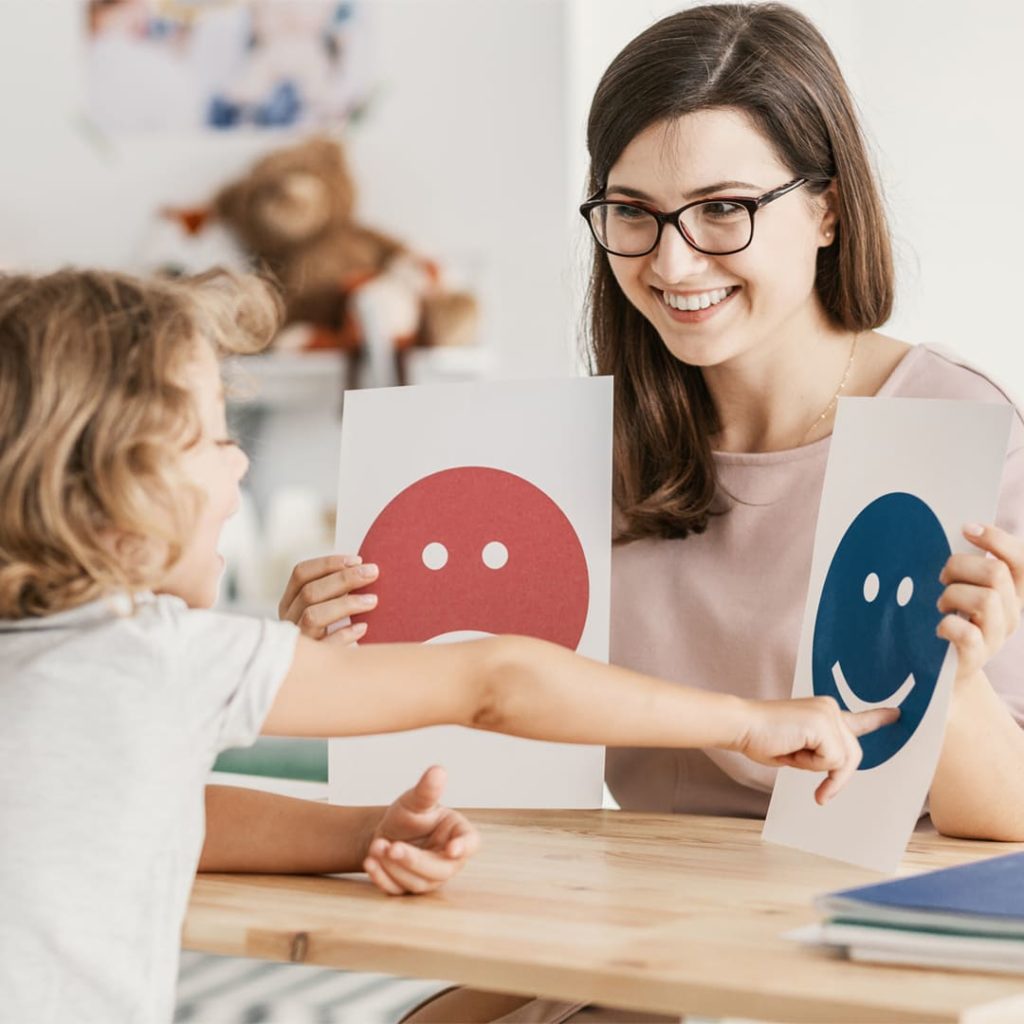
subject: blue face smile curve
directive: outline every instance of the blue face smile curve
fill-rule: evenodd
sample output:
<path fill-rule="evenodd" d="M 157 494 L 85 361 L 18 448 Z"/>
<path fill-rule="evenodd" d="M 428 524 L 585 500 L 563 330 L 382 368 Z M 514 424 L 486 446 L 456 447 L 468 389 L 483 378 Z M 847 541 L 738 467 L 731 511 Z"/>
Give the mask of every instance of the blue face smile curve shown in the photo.
<path fill-rule="evenodd" d="M 813 692 L 835 698 L 844 710 L 858 711 L 880 706 L 901 708 L 899 721 L 859 738 L 864 756 L 858 770 L 870 769 L 890 759 L 915 733 L 930 703 L 948 644 L 934 634 L 942 615 L 935 606 L 944 588 L 938 577 L 951 552 L 945 532 L 929 506 L 912 494 L 894 491 L 871 502 L 853 520 L 837 548 L 824 582 L 815 623 L 812 650 Z"/>

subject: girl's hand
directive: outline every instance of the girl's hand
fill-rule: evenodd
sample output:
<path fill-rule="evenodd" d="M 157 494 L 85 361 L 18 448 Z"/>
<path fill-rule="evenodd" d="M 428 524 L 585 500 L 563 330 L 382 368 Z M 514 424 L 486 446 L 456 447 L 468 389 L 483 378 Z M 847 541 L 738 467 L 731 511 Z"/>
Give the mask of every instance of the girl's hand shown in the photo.
<path fill-rule="evenodd" d="M 420 894 L 435 890 L 460 871 L 467 859 L 475 853 L 480 843 L 479 833 L 463 815 L 439 804 L 446 779 L 445 770 L 439 766 L 433 766 L 426 771 L 415 786 L 401 795 L 385 812 L 370 840 L 363 866 L 373 883 L 389 895 Z"/>
<path fill-rule="evenodd" d="M 367 612 L 377 605 L 377 597 L 372 594 L 357 594 L 353 592 L 375 581 L 378 574 L 377 565 L 362 565 L 359 555 L 338 554 L 302 561 L 293 569 L 279 605 L 279 617 L 297 624 L 304 635 L 314 639 L 328 638 L 332 642 L 352 644 L 366 633 L 366 623 L 347 625 L 328 635 L 327 628 L 334 623 L 356 614 Z"/>
<path fill-rule="evenodd" d="M 957 680 L 966 679 L 978 672 L 992 656 L 996 654 L 1020 623 L 1024 592 L 1024 541 L 994 526 L 970 524 L 963 531 L 965 537 L 987 554 L 952 554 L 938 578 L 946 585 L 937 606 L 944 614 L 936 633 L 956 646 L 959 659 Z"/>
<path fill-rule="evenodd" d="M 855 772 L 862 758 L 862 752 L 856 737 L 891 723 L 899 717 L 898 709 L 879 709 L 856 714 L 841 711 L 836 701 L 828 696 L 791 700 L 747 701 L 747 710 L 752 718 L 737 749 L 751 759 L 769 765 L 785 765 L 812 771 L 826 771 L 827 776 L 815 791 L 816 802 L 823 804 L 833 797 Z"/>

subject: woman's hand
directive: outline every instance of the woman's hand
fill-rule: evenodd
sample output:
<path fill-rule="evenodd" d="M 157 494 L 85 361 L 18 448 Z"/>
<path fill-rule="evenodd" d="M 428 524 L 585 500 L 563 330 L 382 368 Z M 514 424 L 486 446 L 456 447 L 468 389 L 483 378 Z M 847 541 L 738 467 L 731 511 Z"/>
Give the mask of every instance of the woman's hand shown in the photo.
<path fill-rule="evenodd" d="M 837 702 L 831 697 L 814 697 L 791 700 L 763 701 L 746 701 L 750 723 L 737 749 L 751 759 L 769 765 L 785 765 L 807 770 L 827 772 L 827 776 L 815 791 L 816 802 L 823 804 L 833 797 L 855 772 L 862 758 L 862 752 L 856 737 L 891 723 L 899 717 L 898 709 L 879 709 L 857 714 L 841 711 Z"/>
<path fill-rule="evenodd" d="M 1024 541 L 997 527 L 971 524 L 963 528 L 964 536 L 984 553 L 952 554 L 938 578 L 946 585 L 937 606 L 944 615 L 937 629 L 938 635 L 954 644 L 959 658 L 957 681 L 968 678 L 979 671 L 1001 648 L 1020 623 L 1024 592 Z"/>
<path fill-rule="evenodd" d="M 385 812 L 370 839 L 363 867 L 375 885 L 390 895 L 421 894 L 435 890 L 460 871 L 467 859 L 478 850 L 480 842 L 479 833 L 461 813 L 439 805 L 447 775 L 441 766 L 433 766 L 426 771 L 415 786 L 401 795 Z"/>
<path fill-rule="evenodd" d="M 377 565 L 362 565 L 359 555 L 338 554 L 302 561 L 293 569 L 279 605 L 279 618 L 296 623 L 303 634 L 313 639 L 328 638 L 332 643 L 353 644 L 366 633 L 366 623 L 348 624 L 327 635 L 328 626 L 354 615 L 369 611 L 377 605 L 376 595 L 352 593 L 376 581 L 378 574 Z"/>

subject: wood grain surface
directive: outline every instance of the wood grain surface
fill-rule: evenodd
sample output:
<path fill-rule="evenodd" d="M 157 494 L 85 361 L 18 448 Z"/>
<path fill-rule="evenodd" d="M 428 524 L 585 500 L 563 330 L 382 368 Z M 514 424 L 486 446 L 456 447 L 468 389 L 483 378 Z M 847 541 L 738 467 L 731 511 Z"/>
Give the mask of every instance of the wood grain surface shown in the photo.
<path fill-rule="evenodd" d="M 185 949 L 451 980 L 497 991 L 523 992 L 645 1010 L 792 1022 L 1024 1022 L 1024 977 L 862 965 L 781 939 L 780 933 L 817 919 L 811 900 L 819 893 L 880 879 L 871 872 L 760 841 L 760 822 L 720 818 L 599 811 L 472 811 L 483 832 L 483 849 L 455 881 L 431 896 L 393 898 L 377 892 L 363 876 L 305 877 L 301 876 L 199 875 L 182 935 Z M 931 833 L 916 833 L 899 872 L 907 874 L 1017 850 L 1020 846 L 946 839 Z"/>

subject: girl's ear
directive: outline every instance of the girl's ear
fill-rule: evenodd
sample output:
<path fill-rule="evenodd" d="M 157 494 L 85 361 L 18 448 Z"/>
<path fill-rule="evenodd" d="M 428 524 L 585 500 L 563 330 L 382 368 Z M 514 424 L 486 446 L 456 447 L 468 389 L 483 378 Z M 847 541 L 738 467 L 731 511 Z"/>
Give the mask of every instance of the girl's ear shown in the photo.
<path fill-rule="evenodd" d="M 819 225 L 819 246 L 825 248 L 833 244 L 838 224 L 838 190 L 837 181 L 833 179 L 824 192 L 819 195 L 821 215 Z"/>

